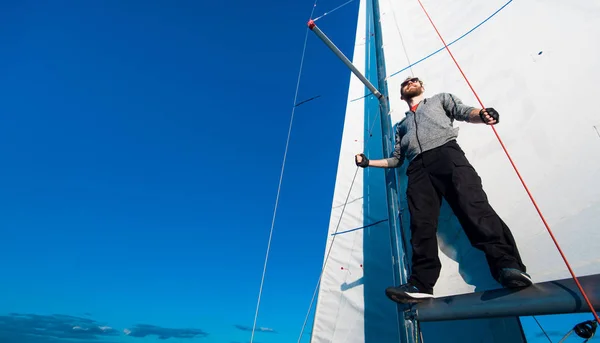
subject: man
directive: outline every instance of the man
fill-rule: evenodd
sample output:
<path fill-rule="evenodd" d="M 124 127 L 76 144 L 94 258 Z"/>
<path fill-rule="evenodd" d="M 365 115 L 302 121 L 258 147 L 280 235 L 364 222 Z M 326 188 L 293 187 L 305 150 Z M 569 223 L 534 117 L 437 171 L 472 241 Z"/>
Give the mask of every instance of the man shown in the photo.
<path fill-rule="evenodd" d="M 436 234 L 442 197 L 444 197 L 457 217 L 472 245 L 485 253 L 492 276 L 505 287 L 528 287 L 532 282 L 521 259 L 514 239 L 508 227 L 495 212 L 488 202 L 487 196 L 482 187 L 481 180 L 456 141 L 459 129 L 453 127 L 454 120 L 491 125 L 499 123 L 499 113 L 492 108 L 480 109 L 465 105 L 453 94 L 441 93 L 425 99 L 423 82 L 415 77 L 406 79 L 401 85 L 401 99 L 407 102 L 409 108 L 404 119 L 396 125 L 395 150 L 391 158 L 370 160 L 363 154 L 356 154 L 355 161 L 359 167 L 396 168 L 406 159 L 410 162 L 406 173 L 408 177 L 407 196 L 410 215 L 411 241 L 413 250 L 411 276 L 406 284 L 386 289 L 387 296 L 396 302 L 411 303 L 433 297 L 433 288 L 440 274 L 441 266 L 437 251 L 438 247 Z"/>

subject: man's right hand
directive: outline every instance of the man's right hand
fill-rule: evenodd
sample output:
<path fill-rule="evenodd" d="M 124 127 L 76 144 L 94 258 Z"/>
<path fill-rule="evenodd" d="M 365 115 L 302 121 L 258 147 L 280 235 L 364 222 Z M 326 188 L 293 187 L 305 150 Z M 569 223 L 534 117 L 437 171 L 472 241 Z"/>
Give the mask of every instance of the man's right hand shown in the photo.
<path fill-rule="evenodd" d="M 369 161 L 367 157 L 362 153 L 355 155 L 355 161 L 356 165 L 360 167 L 365 168 L 369 166 Z"/>

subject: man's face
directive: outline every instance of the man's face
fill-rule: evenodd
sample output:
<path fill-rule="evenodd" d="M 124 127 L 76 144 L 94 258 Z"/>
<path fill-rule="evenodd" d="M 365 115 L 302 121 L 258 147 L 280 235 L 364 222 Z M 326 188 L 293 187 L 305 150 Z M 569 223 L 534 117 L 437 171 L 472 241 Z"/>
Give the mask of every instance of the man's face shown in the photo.
<path fill-rule="evenodd" d="M 415 77 L 416 78 L 410 78 L 404 81 L 401 85 L 401 98 L 404 99 L 409 99 L 422 94 L 424 90 L 419 79 Z"/>

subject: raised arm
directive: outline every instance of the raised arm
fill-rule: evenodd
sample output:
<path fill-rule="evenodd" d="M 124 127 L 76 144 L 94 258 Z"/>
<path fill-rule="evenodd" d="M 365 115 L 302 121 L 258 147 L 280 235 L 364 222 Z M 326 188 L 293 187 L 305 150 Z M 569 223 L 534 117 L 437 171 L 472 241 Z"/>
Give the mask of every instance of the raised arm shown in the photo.
<path fill-rule="evenodd" d="M 472 123 L 484 123 L 488 125 L 496 125 L 499 121 L 499 113 L 493 108 L 484 108 L 486 109 L 477 108 L 463 104 L 459 98 L 452 94 L 448 93 L 443 93 L 442 103 L 447 113 L 453 118 L 457 120 Z"/>

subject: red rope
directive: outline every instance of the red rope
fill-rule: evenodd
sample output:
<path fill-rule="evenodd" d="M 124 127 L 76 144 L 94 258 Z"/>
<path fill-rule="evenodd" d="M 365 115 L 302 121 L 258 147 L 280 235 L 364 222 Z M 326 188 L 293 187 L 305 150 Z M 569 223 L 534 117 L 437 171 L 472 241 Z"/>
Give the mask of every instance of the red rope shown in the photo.
<path fill-rule="evenodd" d="M 491 127 L 521 182 L 525 189 L 533 204 L 556 246 L 565 263 L 577 286 L 581 292 L 586 302 L 598 323 L 600 323 L 600 318 L 594 309 L 588 297 L 576 276 L 565 256 L 548 224 L 536 202 L 521 175 L 494 126 Z M 464 73 L 462 69 L 450 50 L 422 3 L 421 0 L 417 0 L 422 8 L 437 34 L 459 70 L 481 106 L 481 108 L 485 108 L 481 100 Z"/>

